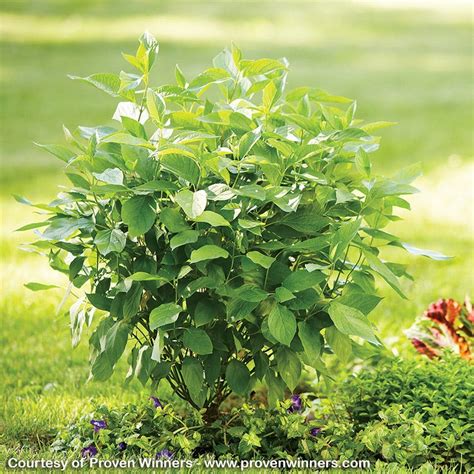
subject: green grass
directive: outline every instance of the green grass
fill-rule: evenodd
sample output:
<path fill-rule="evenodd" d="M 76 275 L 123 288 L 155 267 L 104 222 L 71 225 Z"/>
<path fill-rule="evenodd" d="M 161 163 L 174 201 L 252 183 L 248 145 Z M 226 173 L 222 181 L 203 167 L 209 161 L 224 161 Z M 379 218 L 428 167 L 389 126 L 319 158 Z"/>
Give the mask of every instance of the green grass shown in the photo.
<path fill-rule="evenodd" d="M 422 161 L 426 176 L 420 180 L 421 195 L 413 197 L 414 211 L 392 227 L 405 239 L 416 246 L 436 249 L 457 257 L 447 262 L 433 262 L 423 258 L 403 256 L 416 280 L 405 282 L 406 302 L 383 287 L 385 299 L 373 316 L 387 345 L 405 356 L 414 355 L 402 332 L 432 300 L 445 296 L 462 299 L 466 293 L 473 293 L 472 160 L 471 24 L 468 6 L 387 9 L 345 2 L 187 1 L 73 1 L 45 0 L 41 2 L 3 0 L 2 11 L 0 112 L 2 129 L 0 193 L 2 216 L 0 243 L 1 271 L 1 391 L 2 403 L 0 425 L 3 458 L 18 450 L 38 456 L 45 452 L 54 430 L 90 408 L 96 400 L 117 404 L 147 396 L 149 392 L 134 383 L 124 388 L 124 364 L 109 382 L 103 384 L 87 383 L 87 344 L 71 350 L 67 317 L 55 315 L 63 293 L 59 290 L 33 294 L 23 287 L 24 281 L 59 281 L 40 256 L 18 251 L 19 244 L 32 240 L 35 235 L 13 233 L 14 229 L 32 220 L 32 209 L 16 204 L 10 194 L 26 194 L 34 201 L 52 200 L 61 181 L 61 164 L 31 145 L 34 140 L 43 143 L 62 142 L 61 126 L 92 125 L 109 121 L 114 109 L 114 101 L 94 90 L 66 78 L 67 73 L 82 75 L 100 71 L 117 71 L 126 67 L 118 52 L 134 50 L 138 35 L 147 28 L 160 39 L 161 49 L 155 76 L 157 82 L 172 81 L 174 64 L 178 62 L 189 77 L 207 65 L 220 49 L 235 40 L 248 56 L 288 57 L 291 64 L 290 86 L 312 85 L 359 100 L 359 116 L 369 120 L 397 121 L 399 126 L 382 131 L 382 148 L 377 154 L 377 170 L 387 173 L 416 161 Z"/>

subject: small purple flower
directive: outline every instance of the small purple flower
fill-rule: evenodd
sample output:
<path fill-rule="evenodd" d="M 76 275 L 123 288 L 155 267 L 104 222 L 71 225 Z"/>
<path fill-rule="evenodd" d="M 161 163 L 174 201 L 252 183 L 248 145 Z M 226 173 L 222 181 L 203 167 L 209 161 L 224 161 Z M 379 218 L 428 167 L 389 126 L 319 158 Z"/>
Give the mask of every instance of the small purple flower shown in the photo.
<path fill-rule="evenodd" d="M 83 458 L 88 458 L 93 457 L 97 455 L 98 451 L 95 445 L 93 444 L 90 445 L 86 447 L 81 450 L 81 454 Z"/>
<path fill-rule="evenodd" d="M 156 459 L 172 459 L 174 455 L 173 453 L 166 448 L 156 454 Z"/>
<path fill-rule="evenodd" d="M 124 442 L 120 442 L 117 446 L 119 451 L 123 451 L 127 448 L 127 444 Z"/>
<path fill-rule="evenodd" d="M 163 408 L 163 406 L 159 399 L 158 398 L 154 396 L 150 396 L 150 398 L 153 402 L 154 407 L 157 408 Z"/>
<path fill-rule="evenodd" d="M 298 395 L 292 395 L 290 399 L 291 401 L 291 405 L 287 412 L 291 413 L 298 412 L 302 410 L 302 400 L 300 396 Z"/>
<path fill-rule="evenodd" d="M 314 436 L 318 436 L 321 432 L 322 431 L 321 428 L 317 427 L 312 427 L 310 431 L 310 435 L 316 437 Z"/>
<path fill-rule="evenodd" d="M 94 432 L 98 432 L 102 429 L 103 429 L 107 428 L 107 424 L 105 420 L 96 420 L 92 419 L 90 422 L 94 428 Z"/>

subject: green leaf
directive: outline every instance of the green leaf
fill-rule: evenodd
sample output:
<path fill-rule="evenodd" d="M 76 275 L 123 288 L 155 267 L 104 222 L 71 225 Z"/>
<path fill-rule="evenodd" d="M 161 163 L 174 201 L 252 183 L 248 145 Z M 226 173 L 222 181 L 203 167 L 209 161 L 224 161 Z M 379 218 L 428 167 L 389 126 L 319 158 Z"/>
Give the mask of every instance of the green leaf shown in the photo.
<path fill-rule="evenodd" d="M 266 58 L 262 58 L 257 60 L 247 61 L 242 61 L 244 65 L 243 68 L 243 72 L 244 76 L 251 77 L 251 76 L 268 74 L 269 73 L 278 70 L 285 70 L 286 66 L 281 62 L 277 60 Z"/>
<path fill-rule="evenodd" d="M 123 222 L 128 226 L 128 232 L 131 237 L 134 237 L 145 234 L 154 224 L 156 216 L 156 205 L 154 199 L 150 196 L 143 196 L 134 196 L 123 203 L 121 214 Z"/>
<path fill-rule="evenodd" d="M 200 396 L 201 390 L 203 386 L 204 380 L 204 373 L 203 368 L 201 364 L 197 359 L 190 357 L 184 357 L 182 364 L 182 372 L 184 381 L 193 401 L 199 405 L 201 405 L 201 400 Z"/>
<path fill-rule="evenodd" d="M 282 286 L 275 289 L 275 294 L 276 300 L 280 303 L 294 299 L 296 296 L 290 291 L 286 288 Z"/>
<path fill-rule="evenodd" d="M 348 361 L 352 352 L 352 343 L 349 337 L 338 330 L 334 325 L 330 327 L 326 328 L 325 334 L 327 342 L 331 348 L 340 360 L 344 363 Z"/>
<path fill-rule="evenodd" d="M 318 271 L 314 271 L 310 272 L 302 269 L 294 271 L 283 280 L 282 285 L 287 289 L 292 292 L 297 292 L 312 288 L 316 286 L 320 283 L 325 280 L 325 276 L 322 272 Z"/>
<path fill-rule="evenodd" d="M 114 323 L 112 327 L 107 331 L 105 339 L 105 348 L 104 350 L 111 365 L 115 365 L 123 353 L 125 349 L 129 334 L 130 330 L 130 326 L 126 322 L 122 321 L 119 321 Z"/>
<path fill-rule="evenodd" d="M 178 191 L 178 186 L 174 183 L 168 181 L 162 180 L 153 180 L 140 185 L 133 188 L 132 191 L 133 191 L 139 194 L 143 192 L 157 192 L 166 191 L 166 192 L 173 191 Z"/>
<path fill-rule="evenodd" d="M 280 304 L 276 303 L 273 307 L 268 318 L 268 325 L 271 335 L 278 341 L 288 346 L 290 345 L 296 332 L 296 319 L 292 311 Z"/>
<path fill-rule="evenodd" d="M 326 216 L 323 216 L 316 206 L 307 207 L 301 207 L 295 212 L 289 214 L 282 219 L 281 223 L 307 235 L 312 235 L 319 234 L 321 229 L 322 229 L 328 224 L 329 220 Z"/>
<path fill-rule="evenodd" d="M 266 200 L 266 192 L 264 188 L 258 185 L 244 185 L 237 189 L 232 189 L 235 193 L 241 196 L 247 197 L 262 201 Z"/>
<path fill-rule="evenodd" d="M 118 229 L 114 229 L 110 230 L 102 230 L 98 232 L 94 240 L 94 242 L 98 249 L 99 253 L 105 256 L 112 252 L 120 253 L 124 250 L 126 243 L 126 237 L 124 233 Z"/>
<path fill-rule="evenodd" d="M 206 324 L 219 317 L 219 313 L 222 307 L 214 302 L 216 301 L 206 299 L 202 299 L 197 303 L 194 313 L 194 324 L 198 327 Z"/>
<path fill-rule="evenodd" d="M 236 359 L 232 359 L 227 367 L 226 372 L 226 379 L 228 383 L 230 388 L 236 393 L 242 395 L 246 395 L 250 381 L 250 373 L 246 365 L 242 362 Z"/>
<path fill-rule="evenodd" d="M 281 378 L 281 377 L 276 376 L 273 370 L 268 370 L 265 376 L 265 382 L 268 388 L 268 402 L 270 407 L 275 407 L 279 401 L 283 400 L 285 389 L 285 384 Z"/>
<path fill-rule="evenodd" d="M 152 350 L 151 359 L 157 361 L 157 362 L 161 362 L 161 356 L 164 346 L 165 343 L 164 338 L 165 333 L 162 331 L 158 330 L 154 341 Z"/>
<path fill-rule="evenodd" d="M 363 313 L 356 309 L 342 304 L 334 300 L 329 306 L 328 311 L 330 317 L 339 331 L 344 334 L 358 336 L 374 344 L 380 344 L 373 331 L 371 324 Z"/>
<path fill-rule="evenodd" d="M 222 258 L 228 258 L 229 254 L 226 250 L 219 247 L 215 245 L 206 245 L 196 250 L 192 251 L 190 259 L 190 263 L 196 263 L 201 261 Z"/>
<path fill-rule="evenodd" d="M 377 257 L 369 251 L 363 250 L 364 254 L 369 266 L 385 280 L 402 298 L 407 299 L 401 288 L 399 282 L 397 278 L 387 266 Z"/>
<path fill-rule="evenodd" d="M 350 221 L 342 223 L 336 232 L 334 233 L 331 244 L 331 255 L 334 260 L 336 260 L 344 255 L 347 247 L 356 235 L 360 227 L 361 223 L 361 218 L 354 221 Z"/>
<path fill-rule="evenodd" d="M 176 81 L 179 87 L 185 88 L 186 82 L 185 76 L 178 65 L 176 65 L 175 68 L 175 75 Z"/>
<path fill-rule="evenodd" d="M 159 306 L 151 311 L 149 325 L 150 323 L 150 329 L 153 330 L 166 325 L 174 323 L 178 318 L 179 314 L 184 310 L 179 306 L 173 303 L 167 303 Z"/>
<path fill-rule="evenodd" d="M 260 302 L 264 300 L 268 297 L 268 293 L 259 287 L 255 285 L 251 284 L 244 284 L 238 288 L 235 292 L 235 296 L 240 299 L 245 301 L 252 302 Z"/>
<path fill-rule="evenodd" d="M 201 175 L 200 169 L 197 163 L 191 158 L 187 156 L 181 155 L 164 155 L 160 160 L 164 169 L 172 173 L 178 177 L 180 177 L 193 184 L 197 185 Z"/>
<path fill-rule="evenodd" d="M 82 77 L 70 75 L 68 77 L 73 80 L 79 80 L 88 83 L 114 97 L 119 97 L 120 79 L 118 75 L 109 73 L 97 73 L 86 77 Z"/>
<path fill-rule="evenodd" d="M 357 309 L 363 313 L 364 315 L 368 315 L 378 304 L 382 299 L 382 298 L 372 294 L 351 291 L 351 292 L 345 294 L 338 299 L 340 303 Z"/>
<path fill-rule="evenodd" d="M 159 219 L 170 232 L 176 233 L 189 230 L 189 227 L 184 218 L 180 212 L 178 208 L 174 208 L 164 207 L 158 215 Z"/>
<path fill-rule="evenodd" d="M 201 190 L 194 193 L 186 189 L 184 189 L 175 195 L 175 200 L 178 204 L 181 207 L 188 217 L 194 219 L 201 215 L 204 211 L 206 207 L 207 203 L 207 196 L 205 191 Z"/>
<path fill-rule="evenodd" d="M 100 173 L 92 173 L 94 177 L 98 180 L 109 184 L 122 185 L 123 183 L 124 177 L 123 173 L 120 169 L 116 168 L 110 168 Z"/>
<path fill-rule="evenodd" d="M 199 232 L 194 230 L 186 230 L 177 234 L 171 238 L 170 242 L 170 246 L 172 250 L 184 245 L 197 242 L 199 236 Z"/>
<path fill-rule="evenodd" d="M 47 226 L 50 223 L 47 221 L 42 221 L 44 222 L 40 222 L 28 224 L 17 229 L 15 229 L 15 232 L 21 232 L 39 228 Z"/>
<path fill-rule="evenodd" d="M 278 371 L 280 375 L 290 391 L 293 392 L 293 391 L 298 383 L 301 376 L 301 364 L 296 354 L 290 349 L 285 347 L 281 347 L 276 354 L 276 359 Z"/>
<path fill-rule="evenodd" d="M 241 320 L 251 315 L 252 311 L 257 307 L 259 303 L 254 301 L 255 302 L 246 301 L 239 298 L 233 298 L 228 301 L 227 306 L 227 316 L 228 320 L 232 322 L 236 322 Z"/>
<path fill-rule="evenodd" d="M 145 139 L 144 138 L 136 137 L 128 133 L 118 132 L 119 133 L 114 133 L 107 136 L 102 139 L 102 143 L 112 143 L 140 147 L 150 149 L 154 149 L 154 146 Z"/>
<path fill-rule="evenodd" d="M 252 251 L 247 253 L 247 257 L 251 260 L 256 264 L 261 266 L 266 269 L 269 269 L 275 260 L 275 258 L 267 256 L 257 251 Z"/>
<path fill-rule="evenodd" d="M 44 284 L 36 282 L 30 282 L 23 285 L 31 291 L 42 291 L 50 289 L 59 288 L 61 287 L 54 285 L 52 285 Z"/>
<path fill-rule="evenodd" d="M 136 272 L 126 278 L 128 279 L 126 280 L 133 281 L 168 281 L 170 280 L 162 275 L 155 274 L 151 274 L 146 272 Z"/>
<path fill-rule="evenodd" d="M 448 256 L 436 251 L 422 249 L 414 247 L 406 243 L 402 243 L 403 248 L 409 252 L 410 253 L 415 255 L 424 256 L 430 258 L 434 260 L 448 260 L 452 258 L 453 257 Z"/>
<path fill-rule="evenodd" d="M 212 211 L 204 211 L 201 215 L 194 219 L 197 222 L 203 222 L 209 224 L 214 227 L 223 227 L 221 226 L 229 227 L 230 224 L 224 217 L 217 213 Z"/>
<path fill-rule="evenodd" d="M 197 92 L 206 87 L 214 83 L 220 83 L 229 80 L 229 73 L 223 69 L 219 68 L 209 68 L 194 79 L 189 83 L 188 89 L 194 92 Z"/>
<path fill-rule="evenodd" d="M 66 163 L 77 155 L 66 147 L 59 145 L 49 144 L 51 145 L 44 144 L 34 143 L 35 145 L 44 149 Z"/>
<path fill-rule="evenodd" d="M 81 229 L 86 229 L 91 227 L 91 220 L 88 218 L 62 218 L 55 218 L 46 229 L 43 234 L 43 238 L 50 240 L 64 240 L 70 237 L 72 234 Z"/>
<path fill-rule="evenodd" d="M 183 342 L 184 346 L 188 348 L 195 353 L 201 355 L 205 355 L 213 353 L 213 345 L 208 335 L 204 330 L 192 327 L 191 328 L 186 329 L 183 338 Z"/>
<path fill-rule="evenodd" d="M 370 177 L 371 171 L 371 164 L 369 156 L 362 148 L 360 148 L 357 153 L 355 157 L 355 163 L 357 168 L 361 173 L 367 175 L 365 176 Z"/>
<path fill-rule="evenodd" d="M 298 323 L 298 334 L 302 344 L 305 352 L 310 362 L 318 360 L 321 354 L 322 346 L 320 330 L 314 322 L 315 321 L 303 321 Z"/>
<path fill-rule="evenodd" d="M 368 124 L 362 125 L 360 128 L 366 132 L 371 133 L 376 130 L 383 128 L 389 127 L 397 124 L 397 122 L 381 121 L 376 121 L 378 122 L 373 122 Z"/>
<path fill-rule="evenodd" d="M 163 115 L 166 109 L 166 105 L 161 94 L 159 94 L 150 89 L 148 89 L 146 97 L 147 103 L 147 107 L 151 117 L 158 123 L 161 124 L 163 120 Z"/>
<path fill-rule="evenodd" d="M 269 113 L 276 100 L 278 97 L 278 91 L 277 87 L 274 82 L 275 81 L 270 81 L 263 90 L 262 97 L 262 105 L 265 111 Z"/>
<path fill-rule="evenodd" d="M 240 138 L 239 143 L 239 155 L 240 159 L 245 158 L 252 148 L 257 142 L 261 136 L 261 127 L 259 127 L 254 130 L 245 134 Z"/>

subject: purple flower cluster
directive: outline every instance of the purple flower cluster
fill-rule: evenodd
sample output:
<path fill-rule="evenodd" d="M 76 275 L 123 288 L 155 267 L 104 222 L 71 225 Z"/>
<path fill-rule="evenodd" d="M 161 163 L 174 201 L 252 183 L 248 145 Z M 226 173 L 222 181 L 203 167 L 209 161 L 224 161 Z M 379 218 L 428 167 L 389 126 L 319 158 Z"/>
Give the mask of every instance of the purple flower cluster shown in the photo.
<path fill-rule="evenodd" d="M 156 459 L 172 459 L 174 455 L 173 453 L 166 448 L 156 454 Z"/>
<path fill-rule="evenodd" d="M 159 408 L 163 408 L 163 406 L 161 402 L 158 398 L 159 397 L 151 396 L 150 397 L 150 398 L 153 402 L 153 406 L 158 409 Z"/>
<path fill-rule="evenodd" d="M 288 408 L 288 413 L 293 413 L 298 412 L 302 410 L 302 400 L 300 396 L 295 394 L 291 396 L 290 401 L 291 401 L 291 405 L 289 409 Z"/>
<path fill-rule="evenodd" d="M 120 442 L 117 446 L 117 447 L 119 451 L 123 451 L 127 448 L 127 444 L 124 442 Z"/>
<path fill-rule="evenodd" d="M 97 455 L 98 451 L 95 445 L 93 444 L 90 445 L 86 447 L 81 450 L 81 456 L 84 458 L 88 458 L 93 457 Z"/>
<path fill-rule="evenodd" d="M 105 420 L 96 420 L 92 419 L 90 422 L 92 425 L 94 429 L 94 432 L 98 432 L 102 429 L 103 429 L 107 428 L 107 424 Z"/>
<path fill-rule="evenodd" d="M 314 436 L 318 436 L 322 431 L 322 429 L 318 427 L 312 427 L 310 431 L 310 435 L 316 437 Z"/>

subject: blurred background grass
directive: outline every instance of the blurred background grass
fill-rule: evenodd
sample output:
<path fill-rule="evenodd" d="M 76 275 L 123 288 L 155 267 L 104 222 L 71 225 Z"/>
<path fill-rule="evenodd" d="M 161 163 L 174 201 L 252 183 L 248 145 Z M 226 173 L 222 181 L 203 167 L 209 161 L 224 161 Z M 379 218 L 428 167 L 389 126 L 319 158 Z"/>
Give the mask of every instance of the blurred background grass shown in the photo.
<path fill-rule="evenodd" d="M 180 64 L 188 78 L 210 64 L 212 57 L 234 40 L 249 58 L 286 56 L 291 63 L 290 86 L 309 85 L 358 99 L 358 116 L 368 121 L 385 120 L 399 122 L 398 126 L 384 130 L 381 150 L 375 155 L 377 171 L 387 173 L 421 160 L 426 175 L 417 182 L 422 192 L 412 198 L 413 211 L 391 229 L 418 247 L 437 249 L 456 258 L 445 262 L 402 256 L 417 280 L 404 283 L 409 300 L 403 301 L 383 287 L 385 299 L 373 317 L 388 345 L 408 357 L 413 353 L 402 332 L 431 301 L 440 297 L 462 298 L 473 291 L 473 121 L 471 17 L 470 2 L 400 1 L 273 1 L 41 0 L 2 0 L 1 5 L 1 74 L 0 78 L 1 156 L 0 198 L 1 210 L 1 298 L 0 367 L 2 402 L 0 425 L 5 455 L 11 448 L 37 448 L 48 441 L 52 429 L 67 422 L 77 413 L 86 410 L 92 398 L 115 404 L 146 395 L 136 383 L 123 388 L 124 366 L 107 384 L 84 384 L 87 377 L 87 343 L 71 351 L 67 317 L 54 315 L 62 294 L 60 290 L 33 294 L 22 286 L 27 281 L 60 282 L 41 257 L 19 251 L 17 246 L 35 237 L 12 231 L 33 219 L 33 211 L 13 201 L 11 194 L 24 194 L 34 201 L 51 201 L 63 180 L 61 173 L 62 163 L 36 149 L 31 142 L 51 143 L 63 141 L 61 127 L 108 123 L 114 110 L 114 100 L 96 90 L 68 80 L 66 74 L 86 75 L 96 72 L 117 72 L 126 66 L 119 53 L 135 51 L 137 37 L 147 28 L 160 40 L 161 49 L 154 75 L 155 84 L 173 80 L 175 62 Z"/>

